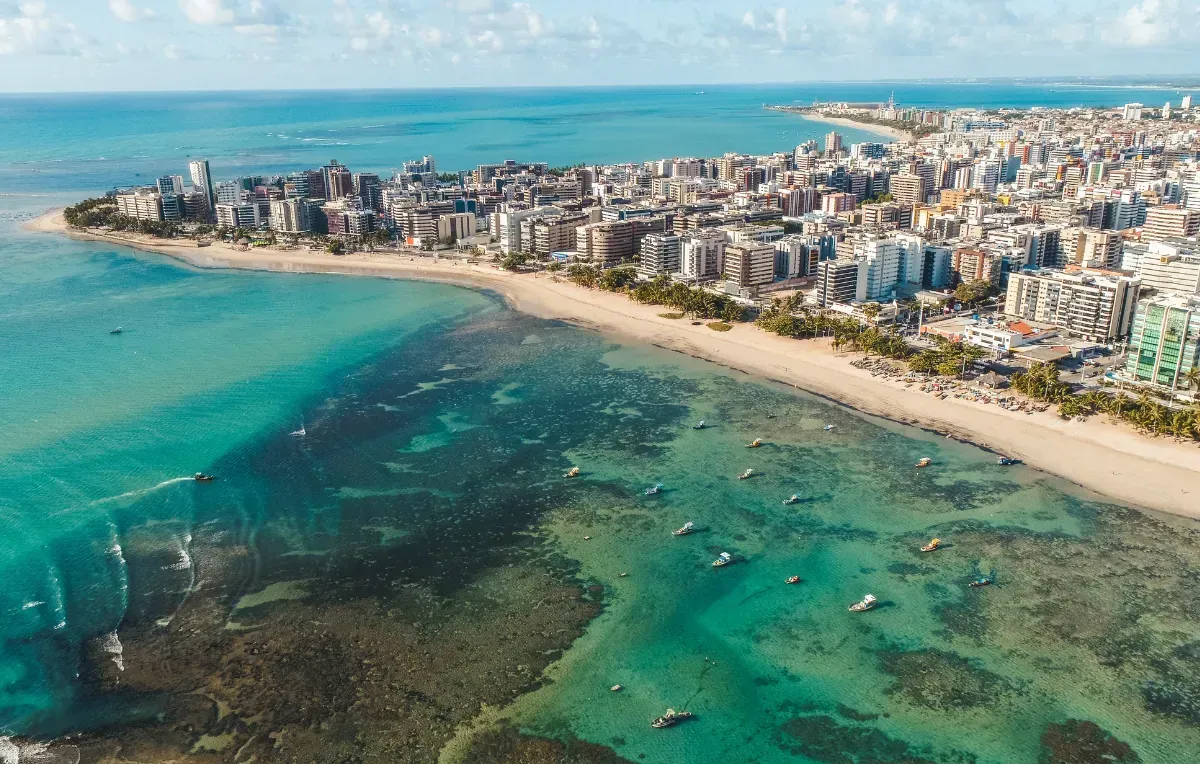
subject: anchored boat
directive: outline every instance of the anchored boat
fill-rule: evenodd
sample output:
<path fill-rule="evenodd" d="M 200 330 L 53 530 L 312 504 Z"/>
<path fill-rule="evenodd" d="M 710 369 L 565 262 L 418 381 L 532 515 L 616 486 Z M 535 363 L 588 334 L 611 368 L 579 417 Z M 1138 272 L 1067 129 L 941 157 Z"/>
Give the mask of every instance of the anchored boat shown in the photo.
<path fill-rule="evenodd" d="M 580 469 L 577 467 L 572 467 L 562 476 L 565 478 L 572 478 L 577 477 L 580 473 Z"/>
<path fill-rule="evenodd" d="M 751 477 L 755 474 L 753 469 L 748 469 L 742 473 L 737 478 L 741 480 L 747 479 Z"/>
<path fill-rule="evenodd" d="M 968 585 L 973 588 L 979 588 L 991 585 L 993 583 L 993 579 L 983 576 L 985 577 L 979 577 L 973 580 Z"/>
<path fill-rule="evenodd" d="M 932 463 L 932 459 L 928 457 L 923 457 L 914 465 L 918 468 L 923 468 L 928 466 Z"/>
<path fill-rule="evenodd" d="M 648 488 L 644 491 L 644 495 L 649 496 L 655 495 L 661 492 L 664 488 L 663 484 L 659 483 L 652 487 Z"/>
<path fill-rule="evenodd" d="M 877 604 L 877 600 L 875 596 L 871 594 L 866 594 L 863 599 L 858 602 L 853 604 L 848 608 L 850 612 L 864 612 L 874 608 Z"/>
<path fill-rule="evenodd" d="M 706 425 L 705 420 L 701 420 L 696 424 L 691 428 L 695 430 L 700 430 L 704 429 Z"/>
<path fill-rule="evenodd" d="M 761 446 L 762 442 L 760 438 L 756 438 L 750 443 L 745 446 L 748 448 L 757 448 Z"/>
<path fill-rule="evenodd" d="M 681 527 L 673 531 L 673 535 L 678 536 L 688 535 L 694 531 L 694 522 L 688 521 Z"/>
<path fill-rule="evenodd" d="M 677 712 L 674 709 L 668 708 L 663 716 L 658 717 L 651 722 L 651 727 L 657 729 L 670 727 L 684 720 L 691 718 L 693 714 L 685 711 Z"/>
<path fill-rule="evenodd" d="M 785 580 L 785 584 L 796 584 L 800 582 L 800 576 L 794 575 Z"/>
<path fill-rule="evenodd" d="M 939 538 L 933 538 L 929 543 L 920 547 L 920 552 L 931 552 L 936 550 L 940 547 L 941 543 Z"/>
<path fill-rule="evenodd" d="M 782 504 L 786 505 L 790 505 L 798 503 L 802 500 L 798 495 L 794 494 L 790 497 L 782 501 Z"/>
<path fill-rule="evenodd" d="M 835 429 L 835 425 L 831 424 L 826 424 L 823 428 L 823 430 L 827 432 Z"/>
<path fill-rule="evenodd" d="M 197 482 L 210 482 L 214 480 L 214 476 L 204 473 L 196 472 L 193 479 Z"/>
<path fill-rule="evenodd" d="M 722 552 L 717 559 L 712 562 L 712 567 L 716 568 L 725 566 L 731 563 L 733 560 L 732 556 L 726 552 Z"/>

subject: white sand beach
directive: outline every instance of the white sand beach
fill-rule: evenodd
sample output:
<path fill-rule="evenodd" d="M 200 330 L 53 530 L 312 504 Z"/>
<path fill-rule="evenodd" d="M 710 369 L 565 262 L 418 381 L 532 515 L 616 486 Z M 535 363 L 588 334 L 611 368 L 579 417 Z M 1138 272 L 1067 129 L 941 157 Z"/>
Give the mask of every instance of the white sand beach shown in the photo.
<path fill-rule="evenodd" d="M 231 268 L 298 273 L 331 273 L 437 281 L 493 290 L 505 296 L 514 308 L 540 317 L 563 320 L 613 336 L 677 351 L 831 398 L 869 413 L 946 433 L 987 447 L 1102 494 L 1135 505 L 1191 517 L 1200 517 L 1200 445 L 1147 436 L 1098 416 L 1083 422 L 1061 420 L 1053 411 L 1030 414 L 955 398 L 939 399 L 850 365 L 859 354 L 833 352 L 826 340 L 792 340 L 766 333 L 747 323 L 721 333 L 689 321 L 661 318 L 664 307 L 639 305 L 623 295 L 585 289 L 550 274 L 513 274 L 492 266 L 472 265 L 456 259 L 373 253 L 336 256 L 318 252 L 259 249 L 246 250 L 219 242 L 207 247 L 135 236 L 103 236 L 68 229 L 58 209 L 26 224 L 28 230 L 120 244 L 177 258 L 200 268 Z"/>

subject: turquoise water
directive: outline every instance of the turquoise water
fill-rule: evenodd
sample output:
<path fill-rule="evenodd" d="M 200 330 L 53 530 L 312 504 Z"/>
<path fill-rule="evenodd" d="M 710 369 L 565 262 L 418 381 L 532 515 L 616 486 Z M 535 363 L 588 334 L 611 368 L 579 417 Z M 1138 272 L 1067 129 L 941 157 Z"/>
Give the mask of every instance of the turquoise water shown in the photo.
<path fill-rule="evenodd" d="M 586 332 L 512 313 L 491 296 L 445 286 L 335 277 L 197 271 L 153 255 L 19 231 L 19 222 L 94 189 L 179 169 L 187 153 L 202 150 L 225 172 L 265 172 L 324 162 L 336 140 L 339 160 L 374 168 L 430 151 L 450 167 L 512 155 L 556 162 L 786 147 L 802 123 L 759 111 L 760 102 L 832 96 L 799 88 L 717 91 L 717 108 L 674 120 L 667 104 L 702 98 L 688 91 L 642 91 L 615 110 L 616 91 L 447 94 L 3 98 L 7 129 L 0 140 L 0 595 L 0 731 L 50 738 L 83 731 L 104 742 L 143 728 L 164 750 L 137 749 L 152 762 L 202 744 L 272 759 L 289 755 L 261 741 L 288 740 L 316 762 L 410 734 L 389 725 L 415 707 L 436 709 L 416 726 L 431 732 L 398 760 L 429 761 L 460 725 L 466 730 L 482 709 L 530 734 L 595 742 L 632 761 L 889 762 L 1026 763 L 1052 750 L 1063 761 L 1194 762 L 1200 750 L 1199 526 L 1118 506 L 1026 468 L 998 469 L 988 453 L 658 350 L 621 347 Z M 268 137 L 319 98 L 332 98 L 331 108 L 291 129 L 348 133 L 317 142 Z M 372 716 L 356 699 L 376 697 L 354 682 L 370 662 L 397 667 Z M 581 591 L 604 608 L 565 653 L 577 614 L 561 604 Z M 697 719 L 665 731 L 647 725 L 668 706 L 695 712 Z M 1021 93 L 964 88 L 941 99 L 1014 99 Z M 254 673 L 286 649 L 302 656 L 274 674 Z M 883 605 L 857 616 L 845 607 L 870 591 Z M 328 647 L 329 620 L 363 625 Z M 185 129 L 155 114 L 208 113 Z M 496 120 L 490 106 L 517 99 L 513 121 Z M 948 544 L 932 556 L 915 550 L 935 534 Z M 623 129 L 586 134 L 587 115 Z M 1059 98 L 1111 98 L 1114 91 L 1069 91 Z M 691 519 L 701 531 L 679 539 L 669 532 Z M 975 591 L 966 581 L 993 574 L 998 585 Z M 546 572 L 557 589 L 528 583 L 533 571 Z M 717 571 L 709 563 L 723 550 L 737 562 Z M 664 124 L 692 149 L 669 149 Z M 218 475 L 211 485 L 186 479 L 197 470 Z M 879 98 L 877 85 L 841 97 Z M 660 481 L 667 491 L 647 499 L 642 489 Z M 920 472 L 910 465 L 927 454 L 936 465 Z M 404 684 L 424 660 L 434 671 Z M 560 477 L 574 463 L 584 472 L 577 481 Z M 455 117 L 419 119 L 415 107 Z M 245 688 L 252 675 L 269 703 Z M 214 707 L 194 710 L 198 692 Z"/>
<path fill-rule="evenodd" d="M 427 591 L 444 618 L 455 616 L 456 599 L 511 569 L 551 558 L 581 585 L 603 594 L 604 610 L 531 692 L 453 704 L 442 738 L 473 719 L 482 700 L 526 733 L 596 742 L 631 760 L 690 761 L 713 756 L 765 762 L 919 761 L 1012 764 L 1036 760 L 1070 719 L 1093 723 L 1148 762 L 1190 762 L 1200 748 L 1196 524 L 1115 506 L 1024 467 L 1002 470 L 988 453 L 658 350 L 621 347 L 579 330 L 512 313 L 487 296 L 446 286 L 346 278 L 197 272 L 154 257 L 10 231 L 3 288 L 5 338 L 0 497 L 4 590 L 0 597 L 0 724 L 8 731 L 46 736 L 170 720 L 198 681 L 224 710 L 221 731 L 202 738 L 239 748 L 296 721 L 263 721 L 229 677 L 242 634 L 278 641 L 299 606 L 307 624 L 332 608 L 363 607 L 408 629 L 418 617 L 408 591 Z M 381 720 L 359 718 L 334 695 L 326 712 L 344 720 L 325 732 L 341 746 L 391 738 Z M 311 671 L 348 676 L 375 658 L 346 664 L 312 646 Z M 651 730 L 647 722 L 670 705 L 698 717 L 671 730 Z M 160 656 L 186 630 L 206 646 Z M 883 603 L 865 615 L 845 610 L 868 591 Z M 211 634 L 188 609 L 218 608 Z M 405 691 L 437 699 L 447 690 L 438 681 Z M 977 591 L 965 584 L 980 574 L 995 575 L 998 585 Z M 948 545 L 931 556 L 916 549 L 935 534 Z M 669 532 L 690 519 L 700 531 L 678 539 Z M 199 469 L 219 476 L 207 486 L 185 479 Z M 737 562 L 718 571 L 709 564 L 723 550 Z M 496 656 L 519 648 L 507 640 L 488 647 Z M 647 498 L 642 489 L 659 481 L 667 491 Z M 582 467 L 579 480 L 561 479 L 570 464 Z M 924 472 L 911 467 L 923 455 L 936 462 Z"/>

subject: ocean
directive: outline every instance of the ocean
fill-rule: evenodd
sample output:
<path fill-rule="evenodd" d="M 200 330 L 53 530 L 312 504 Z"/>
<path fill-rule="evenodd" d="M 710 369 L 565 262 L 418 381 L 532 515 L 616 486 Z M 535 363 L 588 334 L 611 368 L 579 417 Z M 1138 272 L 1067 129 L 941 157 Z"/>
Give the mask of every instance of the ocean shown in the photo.
<path fill-rule="evenodd" d="M 19 138 L 0 136 L 0 572 L 0 730 L 52 742 L 51 754 L 166 761 L 188 753 L 222 761 L 434 761 L 447 742 L 469 762 L 562 749 L 578 761 L 941 762 L 1013 764 L 1035 761 L 1193 762 L 1200 751 L 1199 525 L 1119 505 L 1023 466 L 1002 469 L 988 452 L 656 348 L 625 346 L 583 330 L 514 313 L 497 296 L 443 285 L 344 277 L 200 271 L 152 254 L 25 232 L 18 225 L 46 207 L 144 175 L 179 172 L 193 144 L 212 158 L 215 172 L 270 172 L 327 161 L 329 148 L 266 140 L 292 119 L 290 134 L 360 122 L 336 158 L 380 169 L 370 146 L 392 146 L 397 160 L 434 152 L 444 166 L 504 158 L 472 146 L 496 126 L 482 117 L 400 138 L 423 94 L 206 95 L 2 98 L 0 110 L 32 109 Z M 730 131 L 727 118 L 681 120 L 695 151 L 656 151 L 662 117 L 636 97 L 612 117 L 613 93 L 523 91 L 529 108 L 563 124 L 559 139 L 522 116 L 527 149 L 494 135 L 503 156 L 572 163 L 592 141 L 604 160 L 719 151 L 722 130 L 748 151 L 805 122 L 756 109 L 786 95 L 774 88 L 741 92 L 746 127 Z M 483 113 L 503 94 L 441 94 L 443 107 Z M 571 114 L 626 121 L 613 145 Z M 669 706 L 696 716 L 669 730 L 648 727 Z M 868 592 L 881 604 L 866 614 L 846 610 Z M 361 136 L 401 112 L 376 145 Z M 191 110 L 194 122 L 184 130 L 163 115 Z M 917 550 L 934 535 L 946 542 L 935 554 Z M 691 520 L 698 531 L 678 538 L 670 532 Z M 143 139 L 129 137 L 136 124 L 155 126 Z M 734 564 L 710 567 L 722 551 Z"/>

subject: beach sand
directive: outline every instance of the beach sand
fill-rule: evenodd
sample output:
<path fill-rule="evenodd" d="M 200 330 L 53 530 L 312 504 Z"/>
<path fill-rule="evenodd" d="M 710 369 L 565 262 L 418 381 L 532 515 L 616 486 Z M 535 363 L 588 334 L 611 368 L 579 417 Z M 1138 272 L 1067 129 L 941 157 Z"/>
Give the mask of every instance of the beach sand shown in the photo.
<path fill-rule="evenodd" d="M 821 395 L 877 416 L 946 433 L 997 451 L 1106 496 L 1138 506 L 1196 518 L 1200 516 L 1200 446 L 1145 436 L 1124 425 L 1095 416 L 1083 422 L 1062 420 L 1051 411 L 1029 414 L 952 398 L 940 399 L 876 377 L 849 364 L 860 354 L 834 352 L 825 340 L 800 341 L 768 334 L 747 323 L 719 333 L 690 321 L 661 318 L 664 307 L 638 305 L 623 295 L 584 289 L 551 274 L 517 274 L 456 259 L 373 253 L 338 256 L 309 251 L 245 250 L 219 242 L 207 247 L 136 237 L 102 236 L 68 229 L 57 209 L 26 224 L 25 229 L 120 244 L 173 257 L 202 268 L 232 268 L 297 273 L 325 273 L 429 280 L 491 290 L 502 294 L 515 309 L 544 318 L 561 320 L 606 334 L 678 352 Z"/>
<path fill-rule="evenodd" d="M 808 121 L 824 123 L 860 130 L 887 137 L 896 142 L 911 142 L 913 138 L 912 134 L 904 130 L 883 125 L 861 122 L 850 119 L 826 116 L 814 113 L 804 113 L 797 115 Z"/>

